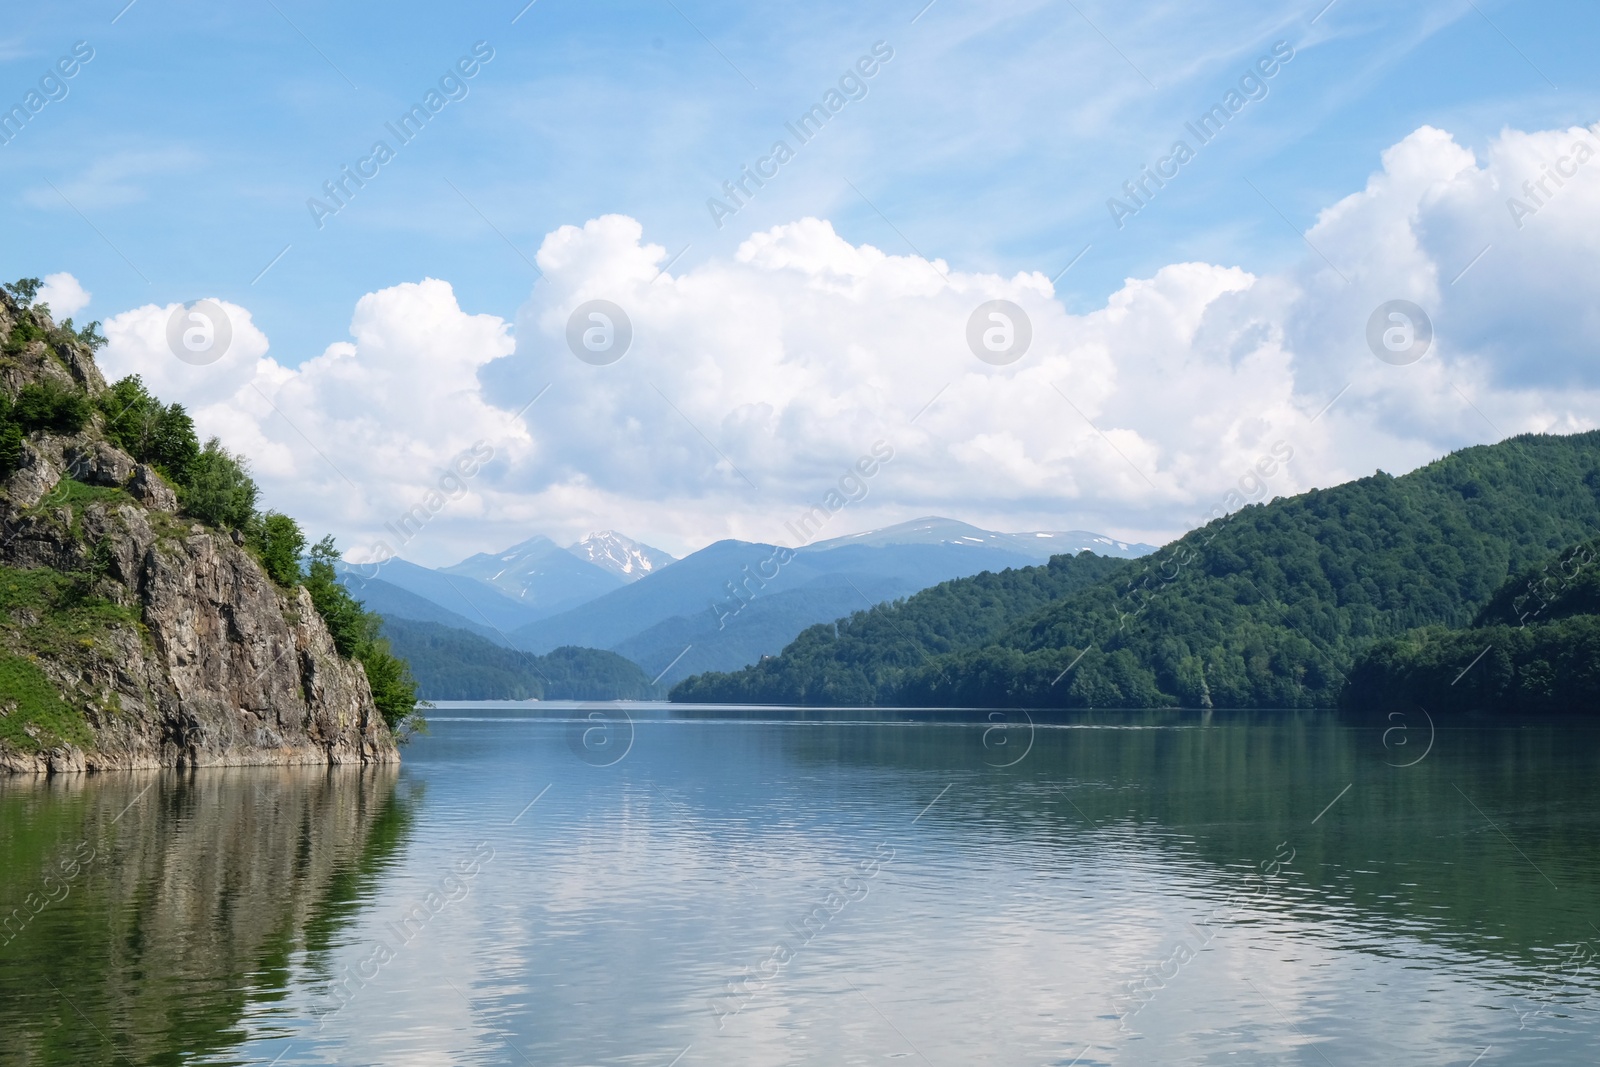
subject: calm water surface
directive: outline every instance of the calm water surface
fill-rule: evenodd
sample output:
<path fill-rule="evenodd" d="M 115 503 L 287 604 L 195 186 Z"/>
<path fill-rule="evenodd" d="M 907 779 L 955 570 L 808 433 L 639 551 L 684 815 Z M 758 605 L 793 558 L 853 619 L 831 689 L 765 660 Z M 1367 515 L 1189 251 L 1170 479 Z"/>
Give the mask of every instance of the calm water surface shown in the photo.
<path fill-rule="evenodd" d="M 1365 725 L 1329 716 L 1094 712 L 1030 726 L 1023 716 L 544 704 L 439 708 L 399 770 L 257 769 L 0 782 L 0 1063 L 393 1064 L 932 1064 L 1594 1064 L 1600 1040 L 1600 730 L 1578 725 L 1485 725 L 1433 731 L 1425 721 Z"/>

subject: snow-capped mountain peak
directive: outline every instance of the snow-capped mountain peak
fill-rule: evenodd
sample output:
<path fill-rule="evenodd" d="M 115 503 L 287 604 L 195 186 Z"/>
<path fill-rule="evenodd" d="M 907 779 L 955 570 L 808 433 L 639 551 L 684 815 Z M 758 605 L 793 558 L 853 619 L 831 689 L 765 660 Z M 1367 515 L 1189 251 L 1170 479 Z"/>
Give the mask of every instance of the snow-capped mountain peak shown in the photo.
<path fill-rule="evenodd" d="M 674 557 L 663 551 L 634 540 L 614 531 L 609 530 L 590 533 L 566 548 L 568 552 L 629 582 L 636 581 L 675 561 Z"/>
<path fill-rule="evenodd" d="M 1107 556 L 1134 558 L 1155 551 L 1155 546 L 1127 542 L 1089 531 L 1034 531 L 1006 533 L 985 530 L 960 521 L 936 516 L 929 516 L 880 529 L 864 531 L 810 544 L 804 551 L 824 551 L 848 545 L 886 546 L 890 545 L 933 544 L 992 548 L 1015 552 L 1042 562 L 1057 554 L 1073 555 L 1084 550 Z"/>

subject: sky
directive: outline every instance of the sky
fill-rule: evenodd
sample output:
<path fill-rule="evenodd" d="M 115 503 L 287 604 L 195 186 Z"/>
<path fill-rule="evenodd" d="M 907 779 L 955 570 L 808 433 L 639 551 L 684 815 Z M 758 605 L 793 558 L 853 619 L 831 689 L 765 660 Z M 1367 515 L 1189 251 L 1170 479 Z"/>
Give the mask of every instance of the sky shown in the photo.
<path fill-rule="evenodd" d="M 135 373 L 249 460 L 267 506 L 336 536 L 352 559 L 393 554 L 434 566 L 543 533 L 563 543 L 612 528 L 680 555 L 724 537 L 793 544 L 792 520 L 820 513 L 824 538 L 935 513 L 1002 530 L 1085 529 L 1158 544 L 1236 506 L 1384 471 L 1400 474 L 1468 444 L 1596 426 L 1600 227 L 1600 82 L 1587 53 L 1600 28 L 1594 4 L 1470 0 L 1150 3 L 1060 2 L 748 5 L 693 1 L 320 5 L 297 0 L 37 4 L 10 14 L 0 32 L 0 277 L 44 276 L 53 313 L 104 322 L 106 376 Z"/>

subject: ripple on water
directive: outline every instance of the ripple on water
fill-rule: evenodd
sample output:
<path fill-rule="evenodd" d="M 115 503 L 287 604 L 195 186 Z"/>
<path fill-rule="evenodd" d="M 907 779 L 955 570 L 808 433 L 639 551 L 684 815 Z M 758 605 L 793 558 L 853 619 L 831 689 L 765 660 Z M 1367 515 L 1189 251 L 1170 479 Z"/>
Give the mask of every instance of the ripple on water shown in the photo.
<path fill-rule="evenodd" d="M 925 1062 L 1023 1064 L 1470 1062 L 1486 1045 L 1519 1063 L 1583 1062 L 1596 1038 L 1596 864 L 1597 807 L 1591 766 L 1571 737 L 1443 733 L 1429 760 L 1405 772 L 1386 767 L 1374 733 L 1312 715 L 1279 722 L 1057 722 L 1030 729 L 1025 759 L 1000 768 L 989 720 L 880 722 L 861 712 L 801 723 L 768 709 L 675 720 L 662 708 L 635 709 L 626 758 L 597 766 L 568 742 L 590 722 L 583 707 L 549 713 L 446 711 L 397 772 L 238 770 L 0 787 L 7 864 L 0 876 L 0 916 L 14 913 L 83 842 L 94 853 L 0 949 L 0 1057 L 34 1064 L 182 1058 L 207 1064 L 364 1062 L 730 1064 Z"/>

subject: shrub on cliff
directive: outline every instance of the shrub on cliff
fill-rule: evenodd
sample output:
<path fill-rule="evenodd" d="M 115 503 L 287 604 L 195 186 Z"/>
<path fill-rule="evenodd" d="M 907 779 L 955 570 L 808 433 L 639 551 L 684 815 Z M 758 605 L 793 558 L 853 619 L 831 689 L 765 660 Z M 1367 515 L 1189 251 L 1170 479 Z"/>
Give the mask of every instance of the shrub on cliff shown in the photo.
<path fill-rule="evenodd" d="M 79 432 L 88 422 L 91 409 L 88 400 L 82 393 L 51 382 L 27 384 L 20 391 L 11 411 L 11 417 L 27 432 L 44 430 L 55 434 L 70 435 Z"/>
<path fill-rule="evenodd" d="M 289 516 L 275 512 L 254 516 L 245 530 L 247 544 L 254 550 L 270 577 L 280 585 L 292 587 L 302 581 L 301 559 L 306 547 L 306 539 L 297 522 Z"/>
<path fill-rule="evenodd" d="M 62 434 L 76 433 L 86 424 L 91 410 L 87 399 L 81 394 L 52 383 L 35 383 L 23 387 L 15 399 L 0 393 L 0 476 L 9 473 L 20 462 L 22 441 L 27 434 L 41 430 Z"/>
<path fill-rule="evenodd" d="M 244 529 L 254 516 L 258 490 L 243 460 L 223 447 L 217 438 L 212 438 L 189 464 L 177 488 L 179 502 L 185 512 L 211 525 L 228 529 Z"/>
<path fill-rule="evenodd" d="M 340 558 L 332 536 L 326 536 L 312 547 L 303 583 L 326 624 L 341 655 L 363 663 L 376 706 L 398 739 L 425 728 L 425 722 L 417 711 L 417 684 L 406 661 L 393 655 L 389 642 L 380 636 L 382 617 L 365 609 L 338 580 L 335 563 Z"/>
<path fill-rule="evenodd" d="M 45 331 L 36 323 L 31 315 L 24 315 L 19 317 L 5 338 L 0 350 L 5 356 L 12 357 L 19 355 L 33 341 L 45 339 Z"/>
<path fill-rule="evenodd" d="M 99 405 L 105 417 L 105 433 L 112 442 L 138 460 L 156 466 L 171 482 L 180 483 L 201 450 L 192 420 L 180 404 L 165 405 L 147 391 L 138 375 L 131 375 L 114 383 L 99 399 Z"/>
<path fill-rule="evenodd" d="M 14 470 L 21 457 L 23 434 L 20 426 L 0 416 L 0 478 Z M 4 404 L 5 398 L 0 394 L 0 405 Z"/>

